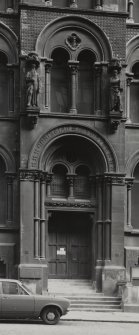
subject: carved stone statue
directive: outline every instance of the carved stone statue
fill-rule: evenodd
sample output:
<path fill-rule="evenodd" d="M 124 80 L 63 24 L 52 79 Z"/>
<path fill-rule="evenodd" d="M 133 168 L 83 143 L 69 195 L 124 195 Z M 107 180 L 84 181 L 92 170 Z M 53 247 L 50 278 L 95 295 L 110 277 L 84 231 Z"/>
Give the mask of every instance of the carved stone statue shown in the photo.
<path fill-rule="evenodd" d="M 33 108 L 38 107 L 38 103 L 39 85 L 39 75 L 37 71 L 37 69 L 39 66 L 39 60 L 37 54 L 36 54 L 32 52 L 28 55 L 27 64 L 26 83 L 26 104 L 27 108 Z"/>
<path fill-rule="evenodd" d="M 120 85 L 120 81 L 119 74 L 121 69 L 120 66 L 116 65 L 112 67 L 110 73 L 110 90 L 109 107 L 109 111 L 112 112 L 122 112 L 121 99 L 121 93 L 123 90 Z"/>

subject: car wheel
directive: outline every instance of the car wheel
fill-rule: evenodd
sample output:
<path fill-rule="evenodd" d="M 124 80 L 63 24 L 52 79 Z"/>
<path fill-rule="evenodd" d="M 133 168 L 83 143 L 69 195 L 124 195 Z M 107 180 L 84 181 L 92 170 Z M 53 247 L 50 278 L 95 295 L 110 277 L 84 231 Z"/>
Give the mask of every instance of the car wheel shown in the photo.
<path fill-rule="evenodd" d="M 41 317 L 44 322 L 49 325 L 53 325 L 57 324 L 60 318 L 60 313 L 56 307 L 49 307 L 45 309 L 42 313 Z"/>

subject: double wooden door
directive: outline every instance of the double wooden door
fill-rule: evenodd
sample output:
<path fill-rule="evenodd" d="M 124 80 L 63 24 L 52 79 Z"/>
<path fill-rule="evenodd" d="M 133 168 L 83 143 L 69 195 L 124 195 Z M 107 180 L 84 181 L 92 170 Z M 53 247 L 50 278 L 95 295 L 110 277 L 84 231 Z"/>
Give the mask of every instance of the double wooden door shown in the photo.
<path fill-rule="evenodd" d="M 92 257 L 91 252 L 91 240 L 92 235 L 91 230 L 91 225 L 89 221 L 89 217 L 87 214 L 67 213 L 54 213 L 54 214 L 49 224 L 49 278 L 91 278 L 91 261 Z"/>

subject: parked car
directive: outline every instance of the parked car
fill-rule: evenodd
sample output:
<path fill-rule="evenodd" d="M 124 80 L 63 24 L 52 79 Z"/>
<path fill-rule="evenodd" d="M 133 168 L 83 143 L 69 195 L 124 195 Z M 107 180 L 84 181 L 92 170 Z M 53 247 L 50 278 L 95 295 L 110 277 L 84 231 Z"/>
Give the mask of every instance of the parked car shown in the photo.
<path fill-rule="evenodd" d="M 21 282 L 17 280 L 7 279 L 0 279 L 0 319 L 32 319 L 41 318 L 46 324 L 53 325 L 57 323 L 62 315 L 65 315 L 68 311 L 69 305 L 70 305 L 69 301 L 65 298 L 61 297 L 57 297 L 49 294 L 43 295 L 38 295 L 34 294 Z"/>

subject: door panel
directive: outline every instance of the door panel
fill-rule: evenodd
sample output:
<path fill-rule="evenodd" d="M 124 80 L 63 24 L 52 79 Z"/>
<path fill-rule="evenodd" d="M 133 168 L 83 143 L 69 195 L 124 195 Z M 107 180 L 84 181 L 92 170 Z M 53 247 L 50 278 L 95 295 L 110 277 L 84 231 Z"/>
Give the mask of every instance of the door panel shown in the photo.
<path fill-rule="evenodd" d="M 49 224 L 49 278 L 91 278 L 91 226 L 89 220 L 89 216 L 81 214 L 61 213 L 62 214 L 57 213 L 57 215 L 55 214 L 52 221 Z"/>

